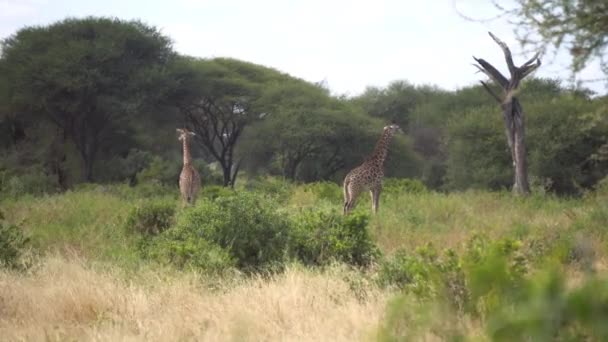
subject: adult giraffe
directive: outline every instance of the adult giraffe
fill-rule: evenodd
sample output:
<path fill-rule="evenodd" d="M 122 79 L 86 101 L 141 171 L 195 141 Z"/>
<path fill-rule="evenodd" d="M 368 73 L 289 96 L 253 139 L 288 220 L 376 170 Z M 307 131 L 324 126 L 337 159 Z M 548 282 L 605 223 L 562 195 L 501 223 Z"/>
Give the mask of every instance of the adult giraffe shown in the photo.
<path fill-rule="evenodd" d="M 362 191 L 370 190 L 372 201 L 372 211 L 377 214 L 379 203 L 379 199 L 382 188 L 382 182 L 384 175 L 384 163 L 386 159 L 390 143 L 395 132 L 402 132 L 401 128 L 396 124 L 385 126 L 382 134 L 376 145 L 374 150 L 370 156 L 359 166 L 350 171 L 346 176 L 344 182 L 344 205 L 343 212 L 345 216 L 351 211 L 355 204 L 357 198 Z"/>
<path fill-rule="evenodd" d="M 201 180 L 199 174 L 192 164 L 192 159 L 190 151 L 190 141 L 195 134 L 195 133 L 184 128 L 175 130 L 179 133 L 178 140 L 182 142 L 183 148 L 183 167 L 179 179 L 179 187 L 182 198 L 185 204 L 194 204 L 196 200 L 196 196 L 201 186 Z"/>

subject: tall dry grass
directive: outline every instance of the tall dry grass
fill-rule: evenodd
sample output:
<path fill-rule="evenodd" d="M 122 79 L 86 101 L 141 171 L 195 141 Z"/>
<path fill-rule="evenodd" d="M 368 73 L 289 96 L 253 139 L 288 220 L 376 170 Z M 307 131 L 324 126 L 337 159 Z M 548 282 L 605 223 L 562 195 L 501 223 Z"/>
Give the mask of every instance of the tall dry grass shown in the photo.
<path fill-rule="evenodd" d="M 352 279 L 356 274 L 338 266 L 325 271 L 313 271 L 295 266 L 289 267 L 285 273 L 265 279 L 261 278 L 219 281 L 212 289 L 206 281 L 191 273 L 165 273 L 159 269 L 140 272 L 134 277 L 125 277 L 119 269 L 94 267 L 80 259 L 52 256 L 45 259 L 40 266 L 26 274 L 0 271 L 0 334 L 2 340 L 37 340 L 174 341 L 178 340 L 241 341 L 350 341 L 373 340 L 377 325 L 381 320 L 389 293 L 358 280 L 354 289 Z"/>

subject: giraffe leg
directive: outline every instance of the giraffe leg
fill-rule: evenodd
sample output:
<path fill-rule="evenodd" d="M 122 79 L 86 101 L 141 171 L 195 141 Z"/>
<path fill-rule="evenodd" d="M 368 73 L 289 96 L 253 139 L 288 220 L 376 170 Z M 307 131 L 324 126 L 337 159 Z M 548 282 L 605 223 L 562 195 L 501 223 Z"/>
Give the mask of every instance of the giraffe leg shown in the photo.
<path fill-rule="evenodd" d="M 348 214 L 354 207 L 356 203 L 357 198 L 359 194 L 359 190 L 355 188 L 354 188 L 351 183 L 348 188 L 349 199 L 347 203 L 345 203 L 345 214 Z"/>
<path fill-rule="evenodd" d="M 378 210 L 379 206 L 379 201 L 381 190 L 381 188 L 380 187 L 376 187 L 371 190 L 370 191 L 372 199 L 372 209 L 374 214 L 376 214 Z"/>
<path fill-rule="evenodd" d="M 343 211 L 343 215 L 346 215 L 348 212 L 348 208 L 351 196 L 350 197 L 349 185 L 350 183 L 348 179 L 349 178 L 345 179 L 343 187 L 344 199 Z"/>

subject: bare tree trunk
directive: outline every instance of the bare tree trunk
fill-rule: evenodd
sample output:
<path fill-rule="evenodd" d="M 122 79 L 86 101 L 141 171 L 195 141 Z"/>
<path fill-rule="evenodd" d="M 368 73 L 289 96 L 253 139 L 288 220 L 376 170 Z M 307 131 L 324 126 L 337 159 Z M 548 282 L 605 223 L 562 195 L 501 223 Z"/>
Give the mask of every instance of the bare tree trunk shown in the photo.
<path fill-rule="evenodd" d="M 525 140 L 525 125 L 523 108 L 514 94 L 522 79 L 538 68 L 541 64 L 538 54 L 519 67 L 514 65 L 511 53 L 507 45 L 496 37 L 490 32 L 489 34 L 496 43 L 500 46 L 503 51 L 510 74 L 511 78 L 508 79 L 504 76 L 493 66 L 485 60 L 473 57 L 478 64 L 474 64 L 479 70 L 488 76 L 503 89 L 503 96 L 497 95 L 485 82 L 480 81 L 489 94 L 500 103 L 503 113 L 508 145 L 510 149 L 514 168 L 514 177 L 513 192 L 520 194 L 530 194 L 530 189 L 527 171 L 526 149 Z"/>

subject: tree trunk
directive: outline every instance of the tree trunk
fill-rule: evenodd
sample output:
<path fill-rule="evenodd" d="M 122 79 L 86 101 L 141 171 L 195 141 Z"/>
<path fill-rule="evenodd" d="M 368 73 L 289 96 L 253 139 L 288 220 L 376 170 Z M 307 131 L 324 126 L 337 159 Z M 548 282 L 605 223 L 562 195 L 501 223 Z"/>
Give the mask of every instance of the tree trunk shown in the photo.
<path fill-rule="evenodd" d="M 230 186 L 231 182 L 231 166 L 229 165 L 221 164 L 223 173 L 223 186 L 226 187 Z"/>
<path fill-rule="evenodd" d="M 517 99 L 513 97 L 513 111 L 512 111 L 514 126 L 513 124 L 514 131 L 513 135 L 514 145 L 512 149 L 513 153 L 514 167 L 514 182 L 513 191 L 517 193 L 527 194 L 530 193 L 530 188 L 528 179 L 527 166 L 524 121 L 524 115 L 523 110 Z"/>
<path fill-rule="evenodd" d="M 510 149 L 513 163 L 514 177 L 513 192 L 525 195 L 530 193 L 530 188 L 528 179 L 526 153 L 524 115 L 523 108 L 514 94 L 520 83 L 524 78 L 538 68 L 541 64 L 538 53 L 520 67 L 516 67 L 513 62 L 511 53 L 507 45 L 496 37 L 491 33 L 489 33 L 493 40 L 500 46 L 503 51 L 510 74 L 511 78 L 509 79 L 502 75 L 498 70 L 485 60 L 473 57 L 478 64 L 475 65 L 479 70 L 487 75 L 504 90 L 504 95 L 502 97 L 498 95 L 483 81 L 481 83 L 491 96 L 500 103 L 503 112 L 503 116 L 508 145 Z"/>

